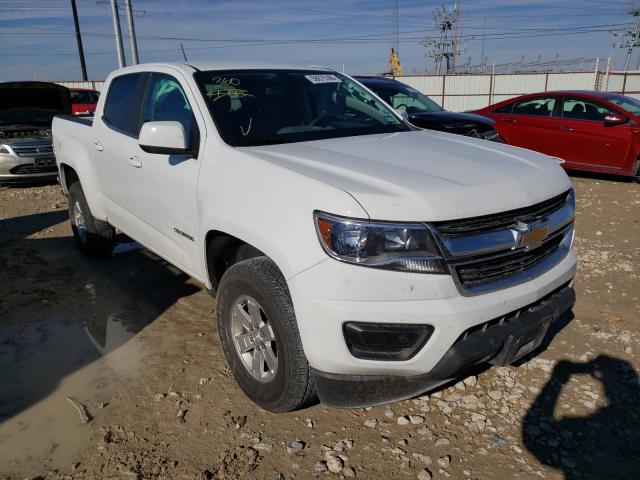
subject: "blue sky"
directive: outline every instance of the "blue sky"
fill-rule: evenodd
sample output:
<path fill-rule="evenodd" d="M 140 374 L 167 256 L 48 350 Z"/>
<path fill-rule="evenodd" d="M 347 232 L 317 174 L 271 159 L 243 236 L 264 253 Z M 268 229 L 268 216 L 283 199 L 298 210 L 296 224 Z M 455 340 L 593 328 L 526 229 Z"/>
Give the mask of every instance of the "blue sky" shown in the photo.
<path fill-rule="evenodd" d="M 132 0 L 136 12 L 135 18 L 141 62 L 164 61 L 182 61 L 180 42 L 184 45 L 189 60 L 232 60 L 324 65 L 356 74 L 380 73 L 388 69 L 388 51 L 392 44 L 392 0 L 236 0 Z M 543 59 L 614 56 L 618 68 L 623 64 L 624 50 L 612 48 L 615 39 L 611 32 L 627 29 L 635 20 L 627 13 L 631 2 L 619 0 L 536 0 L 467 0 L 461 2 L 464 35 L 474 37 L 468 43 L 466 55 L 473 65 L 479 63 L 483 31 L 486 35 L 484 48 L 490 64 L 524 59 L 533 61 L 541 54 Z M 81 77 L 69 0 L 0 0 L 0 81 L 21 79 L 58 80 L 75 80 Z M 100 81 L 117 66 L 109 0 L 77 0 L 89 77 Z M 400 0 L 400 57 L 406 73 L 423 72 L 431 65 L 419 40 L 424 35 L 436 35 L 431 12 L 440 1 L 424 0 Z M 123 32 L 128 33 L 123 9 L 121 15 Z M 128 43 L 125 37 L 125 48 L 128 57 Z"/>

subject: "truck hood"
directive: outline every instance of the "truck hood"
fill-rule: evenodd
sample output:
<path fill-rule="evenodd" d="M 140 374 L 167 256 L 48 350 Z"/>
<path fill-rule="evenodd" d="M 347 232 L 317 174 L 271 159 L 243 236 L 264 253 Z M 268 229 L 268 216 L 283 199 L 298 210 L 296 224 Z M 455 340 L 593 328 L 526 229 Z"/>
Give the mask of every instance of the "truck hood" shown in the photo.
<path fill-rule="evenodd" d="M 570 188 L 569 179 L 555 159 L 527 150 L 441 132 L 413 131 L 398 133 L 362 136 L 266 146 L 240 148 L 245 152 L 264 160 L 335 186 L 351 194 L 373 219 L 393 221 L 437 221 L 465 218 L 506 211 L 531 205 L 548 199 Z"/>

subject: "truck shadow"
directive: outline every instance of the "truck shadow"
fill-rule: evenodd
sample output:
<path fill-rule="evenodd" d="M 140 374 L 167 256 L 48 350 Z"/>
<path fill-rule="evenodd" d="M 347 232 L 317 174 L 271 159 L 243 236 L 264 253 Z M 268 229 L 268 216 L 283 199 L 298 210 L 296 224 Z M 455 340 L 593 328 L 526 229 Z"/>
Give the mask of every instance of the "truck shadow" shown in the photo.
<path fill-rule="evenodd" d="M 0 390 L 0 424 L 31 407 L 56 390 L 62 380 L 130 341 L 180 299 L 200 291 L 187 275 L 143 249 L 125 245 L 122 252 L 104 260 L 89 259 L 78 252 L 70 232 L 62 237 L 40 236 L 40 232 L 67 220 L 67 211 L 54 211 L 0 220 L 0 376 L 3 384 Z"/>
<path fill-rule="evenodd" d="M 613 479 L 626 480 L 639 477 L 640 464 L 640 383 L 632 365 L 624 360 L 605 355 L 601 355 L 589 362 L 579 363 L 563 360 L 556 364 L 551 377 L 523 419 L 523 444 L 541 463 L 563 472 L 566 480 L 591 479 Z M 563 389 L 576 389 L 572 380 L 576 375 L 589 375 L 603 386 L 605 404 L 589 415 L 580 416 L 573 411 L 567 415 L 558 416 L 558 409 L 594 409 L 596 402 L 601 404 L 601 398 L 596 401 L 589 396 L 581 397 L 587 405 L 577 404 L 567 405 L 559 402 Z"/>

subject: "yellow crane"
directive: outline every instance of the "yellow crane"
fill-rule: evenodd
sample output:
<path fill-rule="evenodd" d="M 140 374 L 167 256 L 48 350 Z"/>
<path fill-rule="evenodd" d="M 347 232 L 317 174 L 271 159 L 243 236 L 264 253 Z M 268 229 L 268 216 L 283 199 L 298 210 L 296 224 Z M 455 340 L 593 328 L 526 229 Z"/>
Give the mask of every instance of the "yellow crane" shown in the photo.
<path fill-rule="evenodd" d="M 402 66 L 399 60 L 398 54 L 394 48 L 391 48 L 390 57 L 389 55 L 390 66 L 389 73 L 394 76 L 403 76 L 403 71 Z"/>

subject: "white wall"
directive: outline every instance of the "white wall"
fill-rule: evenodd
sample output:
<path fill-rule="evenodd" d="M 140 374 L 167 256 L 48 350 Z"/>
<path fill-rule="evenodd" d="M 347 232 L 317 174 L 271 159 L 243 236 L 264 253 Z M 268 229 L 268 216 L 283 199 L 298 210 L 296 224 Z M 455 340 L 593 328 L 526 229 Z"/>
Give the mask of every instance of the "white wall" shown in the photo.
<path fill-rule="evenodd" d="M 397 77 L 398 80 L 410 85 L 433 99 L 447 110 L 460 111 L 478 109 L 494 103 L 521 95 L 550 90 L 594 90 L 597 77 L 595 72 L 579 72 L 577 73 L 531 73 L 509 74 L 419 75 L 412 75 Z M 637 76 L 637 84 L 640 91 L 640 76 Z"/>
<path fill-rule="evenodd" d="M 101 91 L 105 81 L 58 81 L 60 82 L 53 82 L 70 88 L 81 88 L 94 90 Z"/>

